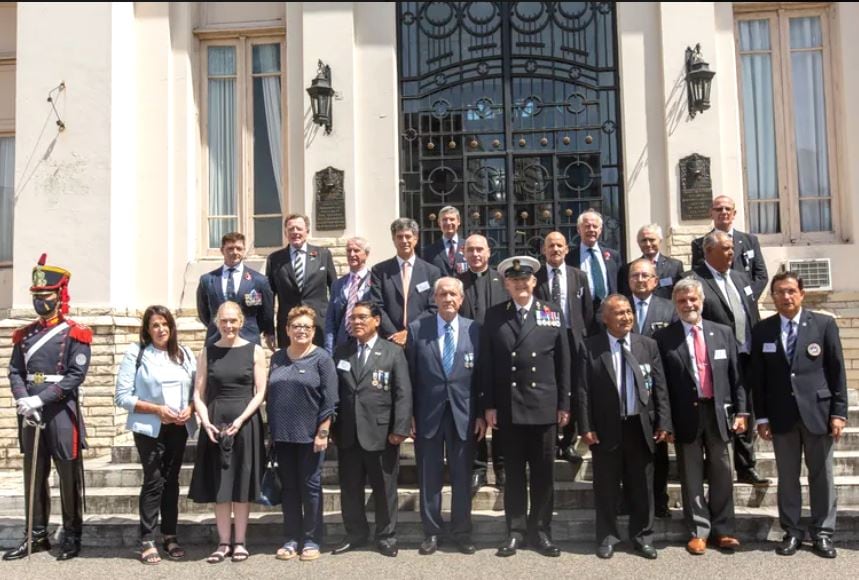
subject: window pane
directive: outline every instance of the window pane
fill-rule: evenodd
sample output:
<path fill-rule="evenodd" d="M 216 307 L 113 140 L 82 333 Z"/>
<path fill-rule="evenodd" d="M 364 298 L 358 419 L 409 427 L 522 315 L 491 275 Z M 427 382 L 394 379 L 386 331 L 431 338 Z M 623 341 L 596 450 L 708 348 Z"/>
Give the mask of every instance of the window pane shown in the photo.
<path fill-rule="evenodd" d="M 781 231 L 778 198 L 779 193 L 773 89 L 772 55 L 765 53 L 741 54 L 743 106 L 744 151 L 750 207 L 750 225 L 753 233 L 777 233 Z M 769 20 L 739 21 L 741 50 L 761 50 L 770 46 Z M 770 201 L 762 204 L 758 201 Z"/>
<path fill-rule="evenodd" d="M 236 52 L 235 47 L 229 46 L 214 46 L 208 48 L 208 76 L 231 76 L 236 74 Z"/>
<path fill-rule="evenodd" d="M 282 243 L 281 217 L 276 217 L 272 218 L 254 218 L 254 243 L 255 247 L 280 247 Z"/>
<path fill-rule="evenodd" d="M 224 217 L 237 215 L 237 182 L 236 101 L 236 80 L 227 78 L 209 78 L 208 83 L 208 142 L 209 172 L 208 212 L 210 216 Z M 209 47 L 209 71 L 213 70 L 212 56 L 215 56 L 214 70 L 228 70 L 231 59 L 234 73 L 235 47 Z M 219 231 L 220 227 L 227 223 L 236 224 L 236 219 L 231 220 L 210 221 L 209 247 L 216 248 L 220 247 L 220 237 L 227 231 Z"/>
<path fill-rule="evenodd" d="M 280 72 L 280 44 L 264 44 L 254 45 L 252 49 L 252 74 L 273 73 Z"/>
<path fill-rule="evenodd" d="M 801 231 L 831 231 L 830 199 L 807 202 L 808 198 L 828 198 L 832 195 L 829 175 L 826 115 L 826 105 L 824 97 L 823 54 L 821 49 L 808 50 L 807 47 L 821 46 L 820 22 L 818 17 L 790 19 L 791 46 L 804 49 L 791 52 L 791 72 L 796 151 L 797 178 L 800 202 L 800 219 Z"/>
<path fill-rule="evenodd" d="M 14 171 L 15 167 L 14 158 L 14 137 L 1 137 L 0 142 L 0 262 L 11 262 L 12 258 L 14 198 Z"/>
<path fill-rule="evenodd" d="M 280 76 L 255 77 L 253 81 L 254 169 L 254 214 L 281 214 L 282 179 L 282 142 L 281 87 Z M 255 245 L 260 246 L 258 240 Z"/>
<path fill-rule="evenodd" d="M 237 218 L 209 218 L 209 248 L 220 248 L 222 236 L 228 233 L 237 231 Z"/>

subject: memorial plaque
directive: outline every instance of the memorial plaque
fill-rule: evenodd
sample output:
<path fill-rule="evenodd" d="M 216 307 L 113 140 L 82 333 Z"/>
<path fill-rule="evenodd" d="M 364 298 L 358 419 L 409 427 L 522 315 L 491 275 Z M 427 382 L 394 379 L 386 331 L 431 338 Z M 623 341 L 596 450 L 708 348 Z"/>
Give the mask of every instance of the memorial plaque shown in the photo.
<path fill-rule="evenodd" d="M 326 231 L 335 230 L 341 230 L 346 228 L 345 209 L 344 172 L 329 166 L 315 174 L 315 193 L 316 209 L 314 226 L 316 230 Z"/>
<path fill-rule="evenodd" d="M 684 158 L 679 161 L 680 177 L 680 196 L 681 220 L 696 220 L 709 218 L 713 195 L 710 171 L 710 159 L 696 153 Z"/>

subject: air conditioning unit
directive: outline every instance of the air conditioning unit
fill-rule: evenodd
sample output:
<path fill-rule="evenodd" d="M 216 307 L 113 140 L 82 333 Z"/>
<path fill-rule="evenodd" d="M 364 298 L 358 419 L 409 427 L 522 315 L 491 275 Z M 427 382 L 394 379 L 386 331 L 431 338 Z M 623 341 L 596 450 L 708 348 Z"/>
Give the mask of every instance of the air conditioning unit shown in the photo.
<path fill-rule="evenodd" d="M 802 278 L 805 290 L 818 291 L 832 291 L 831 276 L 831 262 L 829 258 L 820 258 L 818 259 L 807 259 L 789 260 L 786 264 L 786 269 L 796 273 Z"/>

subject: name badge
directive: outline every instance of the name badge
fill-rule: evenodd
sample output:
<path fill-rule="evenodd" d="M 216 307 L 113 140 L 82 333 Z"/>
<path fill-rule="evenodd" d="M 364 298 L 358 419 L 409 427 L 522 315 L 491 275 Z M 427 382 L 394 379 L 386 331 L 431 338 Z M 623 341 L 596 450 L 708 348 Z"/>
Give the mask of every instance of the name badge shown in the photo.
<path fill-rule="evenodd" d="M 716 349 L 714 353 L 714 356 L 715 360 L 727 360 L 727 354 L 725 349 Z"/>
<path fill-rule="evenodd" d="M 754 249 L 751 249 L 745 252 L 748 259 L 754 259 L 756 254 Z"/>
<path fill-rule="evenodd" d="M 746 285 L 748 286 L 745 286 L 743 290 L 744 290 L 745 295 L 750 296 L 754 295 L 751 286 Z"/>
<path fill-rule="evenodd" d="M 340 360 L 337 365 L 337 370 L 350 371 L 351 369 L 351 365 L 349 361 L 345 360 Z"/>
<path fill-rule="evenodd" d="M 428 282 L 424 281 L 416 285 L 415 290 L 419 293 L 425 292 L 425 291 L 429 290 L 430 286 Z"/>
<path fill-rule="evenodd" d="M 771 342 L 769 343 L 763 343 L 762 348 L 762 352 L 765 353 L 773 353 L 777 352 L 776 344 L 775 342 Z"/>
<path fill-rule="evenodd" d="M 670 277 L 664 277 L 666 278 L 661 278 L 659 282 L 660 287 L 665 287 L 672 286 L 673 284 L 673 279 Z"/>

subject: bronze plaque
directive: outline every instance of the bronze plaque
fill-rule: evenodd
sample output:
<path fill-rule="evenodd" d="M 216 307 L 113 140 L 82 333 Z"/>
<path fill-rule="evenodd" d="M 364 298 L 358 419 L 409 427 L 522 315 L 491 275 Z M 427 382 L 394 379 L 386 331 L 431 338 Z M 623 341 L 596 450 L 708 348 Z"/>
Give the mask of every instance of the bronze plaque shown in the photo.
<path fill-rule="evenodd" d="M 346 228 L 345 209 L 344 172 L 330 166 L 315 174 L 315 193 L 316 209 L 314 226 L 316 230 L 326 231 L 335 230 L 342 230 Z"/>
<path fill-rule="evenodd" d="M 696 153 L 679 160 L 680 178 L 680 196 L 681 220 L 696 220 L 709 218 L 713 195 L 710 171 L 710 159 Z"/>

